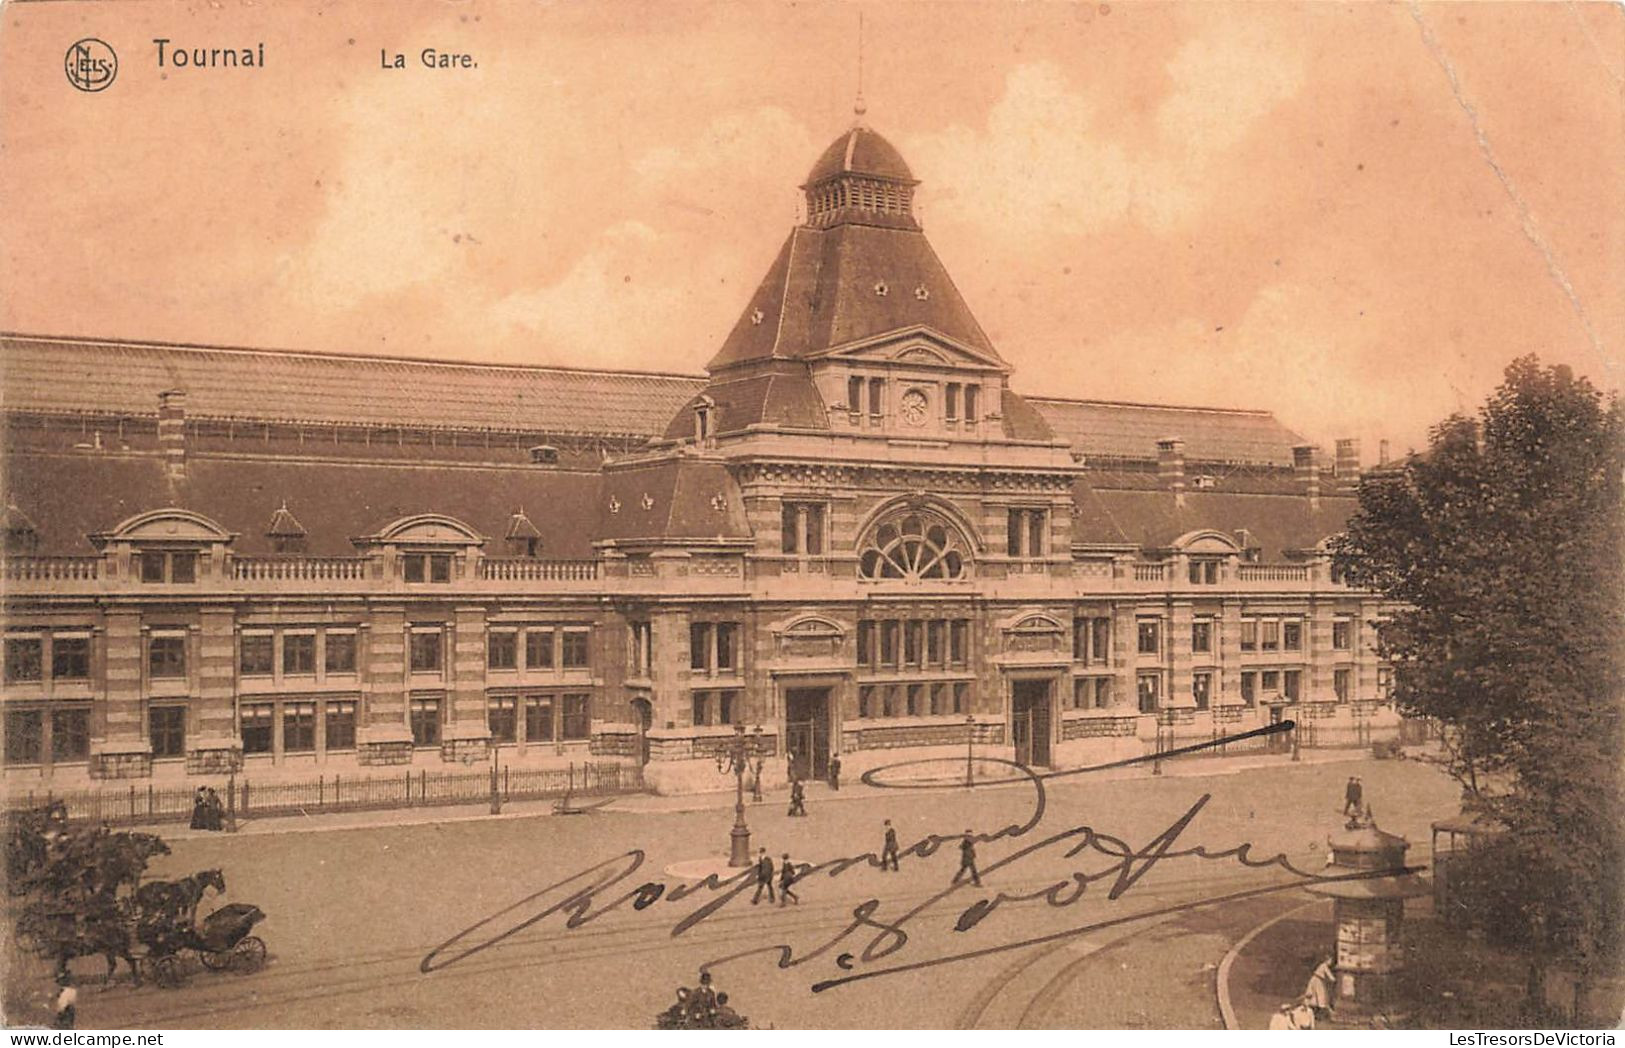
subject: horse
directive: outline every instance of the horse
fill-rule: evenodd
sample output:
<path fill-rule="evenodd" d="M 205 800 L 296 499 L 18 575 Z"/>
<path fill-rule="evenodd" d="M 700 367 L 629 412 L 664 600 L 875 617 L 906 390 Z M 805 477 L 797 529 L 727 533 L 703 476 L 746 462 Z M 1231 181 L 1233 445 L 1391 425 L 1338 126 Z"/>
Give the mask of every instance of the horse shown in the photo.
<path fill-rule="evenodd" d="M 54 801 L 42 807 L 9 812 L 5 858 L 9 892 L 14 895 L 26 894 L 48 863 L 52 843 L 59 838 L 67 822 L 68 812 L 64 801 Z"/>
<path fill-rule="evenodd" d="M 132 923 L 128 903 L 120 901 L 110 893 L 99 893 L 87 899 L 76 916 L 73 936 L 56 941 L 57 971 L 59 976 L 66 974 L 69 961 L 75 957 L 102 954 L 107 961 L 107 971 L 102 984 L 105 989 L 115 979 L 117 958 L 123 958 L 130 970 L 134 986 L 140 987 L 142 983 L 139 966 L 133 955 Z"/>
<path fill-rule="evenodd" d="M 134 893 L 134 905 L 142 924 L 152 926 L 159 920 L 172 924 L 183 923 L 190 928 L 195 922 L 196 910 L 206 889 L 212 887 L 219 893 L 225 893 L 226 887 L 222 871 L 217 868 L 200 871 L 175 881 L 153 881 L 139 886 Z"/>

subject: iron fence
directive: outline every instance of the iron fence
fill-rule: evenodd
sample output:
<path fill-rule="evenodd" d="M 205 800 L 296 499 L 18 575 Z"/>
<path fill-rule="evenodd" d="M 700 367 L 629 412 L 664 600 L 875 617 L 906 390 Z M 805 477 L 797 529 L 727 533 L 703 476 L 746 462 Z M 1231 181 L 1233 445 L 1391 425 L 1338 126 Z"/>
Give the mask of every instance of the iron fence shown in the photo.
<path fill-rule="evenodd" d="M 493 791 L 492 772 L 436 772 L 404 770 L 394 775 L 321 776 L 313 780 L 265 783 L 241 777 L 233 785 L 219 784 L 223 802 L 229 807 L 234 799 L 236 818 L 489 803 Z M 123 789 L 108 788 L 71 791 L 13 791 L 7 800 L 8 815 L 58 802 L 65 806 L 69 822 L 120 825 L 190 822 L 197 785 L 160 786 L 132 784 Z M 499 768 L 494 788 L 504 802 L 573 797 L 599 797 L 643 791 L 642 768 L 623 764 L 586 763 L 557 769 Z"/>

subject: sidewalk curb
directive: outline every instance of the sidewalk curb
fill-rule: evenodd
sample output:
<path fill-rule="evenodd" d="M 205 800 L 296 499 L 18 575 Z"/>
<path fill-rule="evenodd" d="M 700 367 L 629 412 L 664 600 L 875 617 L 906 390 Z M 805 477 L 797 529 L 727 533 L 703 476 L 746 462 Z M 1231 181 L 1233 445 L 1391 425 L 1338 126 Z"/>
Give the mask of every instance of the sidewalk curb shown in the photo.
<path fill-rule="evenodd" d="M 1229 991 L 1229 976 L 1233 964 L 1240 954 L 1255 938 L 1274 925 L 1303 911 L 1324 904 L 1324 900 L 1317 899 L 1299 905 L 1274 916 L 1251 929 L 1231 947 L 1220 962 L 1216 975 L 1216 994 L 1223 1024 L 1226 1030 L 1240 1030 Z"/>

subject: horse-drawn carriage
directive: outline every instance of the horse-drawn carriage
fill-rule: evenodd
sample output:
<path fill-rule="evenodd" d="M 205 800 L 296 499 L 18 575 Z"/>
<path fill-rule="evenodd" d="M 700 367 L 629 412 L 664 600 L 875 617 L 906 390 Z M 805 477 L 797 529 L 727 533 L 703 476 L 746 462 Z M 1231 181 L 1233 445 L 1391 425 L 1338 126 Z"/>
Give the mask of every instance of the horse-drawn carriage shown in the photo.
<path fill-rule="evenodd" d="M 250 931 L 266 915 L 256 906 L 238 903 L 221 906 L 198 923 L 195 914 L 206 890 L 226 891 L 221 870 L 205 870 L 174 881 L 142 880 L 150 857 L 170 853 L 161 840 L 151 834 L 110 832 L 105 826 L 68 831 L 64 820 L 45 812 L 13 814 L 7 857 L 8 873 L 26 878 L 21 893 L 12 879 L 12 892 L 28 896 L 12 903 L 17 944 L 56 961 L 60 974 L 74 957 L 102 954 L 107 960 L 107 983 L 113 979 L 118 958 L 124 959 L 137 986 L 145 974 L 164 987 L 180 986 L 188 978 L 187 954 L 194 954 L 204 969 L 248 974 L 263 967 L 267 945 Z"/>

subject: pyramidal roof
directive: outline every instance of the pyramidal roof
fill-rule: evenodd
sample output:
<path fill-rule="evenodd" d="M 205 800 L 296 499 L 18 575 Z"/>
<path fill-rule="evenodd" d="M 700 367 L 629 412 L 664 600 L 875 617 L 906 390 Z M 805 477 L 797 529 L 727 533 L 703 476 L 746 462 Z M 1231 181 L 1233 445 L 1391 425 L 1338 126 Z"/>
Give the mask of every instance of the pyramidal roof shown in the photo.
<path fill-rule="evenodd" d="M 718 353 L 707 366 L 712 371 L 761 360 L 803 360 L 893 332 L 924 328 L 947 338 L 1001 368 L 1009 368 L 979 324 L 911 213 L 914 181 L 904 160 L 883 137 L 858 125 L 838 137 L 817 161 L 805 185 L 808 221 L 792 231 Z"/>

